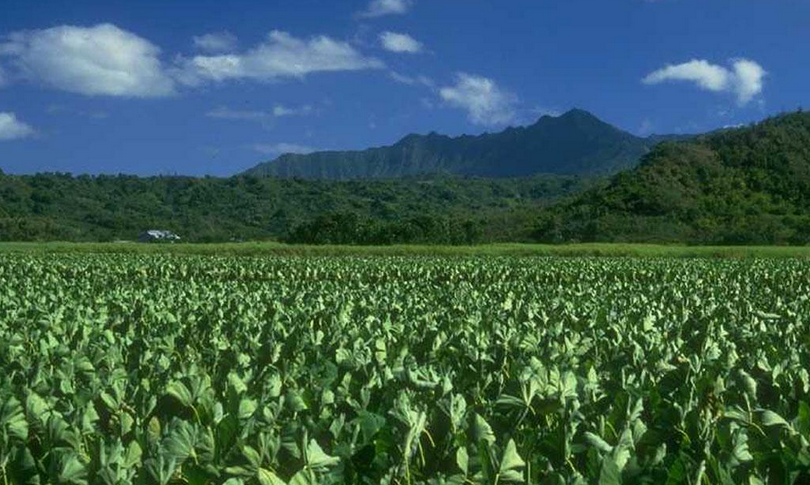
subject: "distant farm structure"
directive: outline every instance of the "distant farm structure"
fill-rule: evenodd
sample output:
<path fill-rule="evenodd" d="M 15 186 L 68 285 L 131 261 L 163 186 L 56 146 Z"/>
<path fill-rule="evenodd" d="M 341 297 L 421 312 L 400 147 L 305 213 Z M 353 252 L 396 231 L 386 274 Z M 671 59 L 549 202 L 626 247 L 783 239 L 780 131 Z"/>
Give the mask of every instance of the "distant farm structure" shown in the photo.
<path fill-rule="evenodd" d="M 167 230 L 157 230 L 153 229 L 151 230 L 147 230 L 140 234 L 138 241 L 142 243 L 173 243 L 178 242 L 182 239 L 176 234 Z"/>

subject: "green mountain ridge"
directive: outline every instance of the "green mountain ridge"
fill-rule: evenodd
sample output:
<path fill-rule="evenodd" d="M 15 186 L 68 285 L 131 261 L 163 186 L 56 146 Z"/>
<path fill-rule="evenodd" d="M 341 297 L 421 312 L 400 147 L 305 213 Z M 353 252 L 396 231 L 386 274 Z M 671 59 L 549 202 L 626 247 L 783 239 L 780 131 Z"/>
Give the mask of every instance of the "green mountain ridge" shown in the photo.
<path fill-rule="evenodd" d="M 749 127 L 719 130 L 687 141 L 660 144 L 635 168 L 614 176 L 606 186 L 590 190 L 570 201 L 561 203 L 543 213 L 537 227 L 535 238 L 548 242 L 577 241 L 687 242 L 698 244 L 810 244 L 810 113 L 797 112 L 774 117 Z"/>
<path fill-rule="evenodd" d="M 544 116 L 532 125 L 523 127 L 510 127 L 498 133 L 452 137 L 435 133 L 424 135 L 409 134 L 393 145 L 357 151 L 326 151 L 307 154 L 284 154 L 272 161 L 260 164 L 244 173 L 250 175 L 289 178 L 340 180 L 394 178 L 438 173 L 495 178 L 521 177 L 539 174 L 580 175 L 607 175 L 631 167 L 658 142 L 672 138 L 666 135 L 640 138 L 602 121 L 587 111 L 574 109 L 558 117 Z"/>

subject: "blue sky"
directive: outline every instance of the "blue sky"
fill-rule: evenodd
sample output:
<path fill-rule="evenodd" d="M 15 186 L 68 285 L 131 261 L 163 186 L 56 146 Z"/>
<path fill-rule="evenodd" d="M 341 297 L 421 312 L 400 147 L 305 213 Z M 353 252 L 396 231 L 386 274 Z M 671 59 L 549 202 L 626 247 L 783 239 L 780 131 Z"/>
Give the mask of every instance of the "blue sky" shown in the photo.
<path fill-rule="evenodd" d="M 540 116 L 580 107 L 634 134 L 696 132 L 754 121 L 771 114 L 810 104 L 808 45 L 810 41 L 810 2 L 749 0 L 432 0 L 158 1 L 3 0 L 0 18 L 0 168 L 7 173 L 41 172 L 230 175 L 287 151 L 362 148 L 392 143 L 408 133 L 474 134 L 532 122 Z"/>

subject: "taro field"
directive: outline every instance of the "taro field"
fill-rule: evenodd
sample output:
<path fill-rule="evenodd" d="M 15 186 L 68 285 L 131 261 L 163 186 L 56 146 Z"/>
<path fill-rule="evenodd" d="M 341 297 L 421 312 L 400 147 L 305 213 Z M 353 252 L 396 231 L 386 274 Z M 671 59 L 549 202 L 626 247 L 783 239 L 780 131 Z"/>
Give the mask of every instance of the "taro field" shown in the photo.
<path fill-rule="evenodd" d="M 144 254 L 0 254 L 0 484 L 254 484 L 269 485 L 360 484 L 718 484 L 810 484 L 810 262 L 789 260 L 454 257 L 220 257 Z"/>

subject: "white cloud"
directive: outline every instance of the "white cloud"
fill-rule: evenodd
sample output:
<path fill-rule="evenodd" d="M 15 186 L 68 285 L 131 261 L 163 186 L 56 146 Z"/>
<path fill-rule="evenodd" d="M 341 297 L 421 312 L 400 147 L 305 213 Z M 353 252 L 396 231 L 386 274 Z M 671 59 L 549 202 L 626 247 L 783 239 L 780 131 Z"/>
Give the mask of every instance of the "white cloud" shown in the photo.
<path fill-rule="evenodd" d="M 196 56 L 182 61 L 182 66 L 177 73 L 178 78 L 187 85 L 195 85 L 208 81 L 223 81 L 233 79 L 251 79 L 261 81 L 269 81 L 285 78 L 302 78 L 308 74 L 320 72 L 353 71 L 380 68 L 384 65 L 374 58 L 366 58 L 346 42 L 337 41 L 325 36 L 314 37 L 308 40 L 298 39 L 283 31 L 272 31 L 264 42 L 242 54 L 234 54 L 211 56 Z"/>
<path fill-rule="evenodd" d="M 650 74 L 644 78 L 643 82 L 647 84 L 658 84 L 669 80 L 691 81 L 697 83 L 701 88 L 712 91 L 722 91 L 727 88 L 730 74 L 728 70 L 723 67 L 711 64 L 704 60 L 693 60 L 686 63 L 675 65 L 669 65 Z"/>
<path fill-rule="evenodd" d="M 271 81 L 287 78 L 302 78 L 311 73 L 365 70 L 385 67 L 381 61 L 363 55 L 348 43 L 322 35 L 303 40 L 281 31 L 272 31 L 260 45 L 241 53 L 230 52 L 237 40 L 228 33 L 207 34 L 194 39 L 197 46 L 207 52 L 224 51 L 228 53 L 198 55 L 190 58 L 179 57 L 171 66 L 161 63 L 159 48 L 143 38 L 110 24 L 101 24 L 91 27 L 61 26 L 48 29 L 16 32 L 0 39 L 0 62 L 8 60 L 4 67 L 14 67 L 14 77 L 42 83 L 58 89 L 91 96 L 158 97 L 174 94 L 177 83 L 193 87 L 209 82 L 243 79 Z M 6 78 L 0 70 L 0 83 Z"/>
<path fill-rule="evenodd" d="M 312 113 L 313 109 L 312 105 L 305 105 L 298 107 L 291 108 L 283 105 L 275 105 L 272 112 L 275 117 L 296 116 L 303 116 Z"/>
<path fill-rule="evenodd" d="M 216 54 L 231 52 L 236 50 L 238 42 L 236 37 L 229 32 L 215 32 L 193 37 L 193 40 L 195 47 L 207 53 Z"/>
<path fill-rule="evenodd" d="M 0 112 L 0 141 L 5 141 L 24 138 L 33 135 L 35 132 L 33 128 L 25 123 L 19 121 L 14 113 L 6 112 Z"/>
<path fill-rule="evenodd" d="M 86 95 L 122 96 L 127 97 L 155 97 L 171 95 L 174 91 L 174 82 L 164 71 L 159 58 L 160 49 L 147 40 L 110 24 L 101 24 L 91 27 L 61 26 L 47 29 L 16 32 L 9 35 L 0 45 L 0 57 L 8 57 L 23 77 L 46 84 L 58 89 Z"/>
<path fill-rule="evenodd" d="M 387 31 L 380 34 L 379 38 L 383 48 L 389 51 L 397 53 L 419 53 L 422 49 L 422 44 L 409 35 Z"/>
<path fill-rule="evenodd" d="M 439 94 L 444 101 L 453 106 L 465 109 L 468 113 L 468 117 L 471 122 L 482 125 L 500 125 L 515 121 L 516 115 L 514 107 L 518 98 L 513 94 L 498 87 L 494 81 L 485 77 L 463 73 L 458 73 L 455 85 L 439 89 Z"/>
<path fill-rule="evenodd" d="M 372 0 L 364 11 L 358 13 L 358 16 L 362 18 L 374 18 L 383 16 L 396 14 L 398 15 L 405 14 L 411 7 L 414 1 L 410 0 Z"/>
<path fill-rule="evenodd" d="M 273 115 L 277 117 L 291 116 L 296 114 L 296 110 L 286 107 L 282 105 L 278 105 L 273 108 Z"/>
<path fill-rule="evenodd" d="M 271 111 L 248 110 L 235 110 L 225 107 L 220 107 L 206 113 L 206 117 L 229 120 L 236 120 L 264 122 L 277 118 L 293 116 L 304 116 L 312 113 L 313 109 L 312 105 L 305 105 L 298 107 L 288 107 L 280 104 L 274 106 Z"/>
<path fill-rule="evenodd" d="M 734 62 L 735 82 L 735 88 L 739 101 L 743 104 L 747 103 L 763 91 L 763 80 L 767 73 L 759 64 L 753 61 L 745 59 L 739 59 Z"/>
<path fill-rule="evenodd" d="M 394 71 L 390 71 L 390 78 L 399 83 L 409 85 L 421 85 L 429 87 L 433 87 L 435 85 L 434 81 L 430 78 L 423 75 L 419 75 L 414 77 L 406 75 Z"/>
<path fill-rule="evenodd" d="M 726 92 L 735 94 L 740 104 L 746 104 L 763 91 L 763 80 L 767 73 L 758 63 L 745 59 L 737 59 L 732 61 L 731 68 L 712 64 L 705 60 L 694 60 L 676 65 L 668 65 L 647 75 L 642 81 L 646 84 L 658 84 L 669 81 L 683 81 L 692 82 L 702 89 L 714 92 Z"/>
<path fill-rule="evenodd" d="M 207 117 L 220 119 L 233 120 L 258 121 L 263 121 L 273 117 L 272 113 L 261 111 L 235 110 L 225 107 L 220 107 L 206 113 Z"/>
<path fill-rule="evenodd" d="M 300 154 L 308 154 L 317 151 L 315 148 L 308 146 L 290 143 L 285 143 L 272 144 L 256 144 L 252 145 L 253 150 L 264 155 L 280 155 L 289 153 Z"/>

